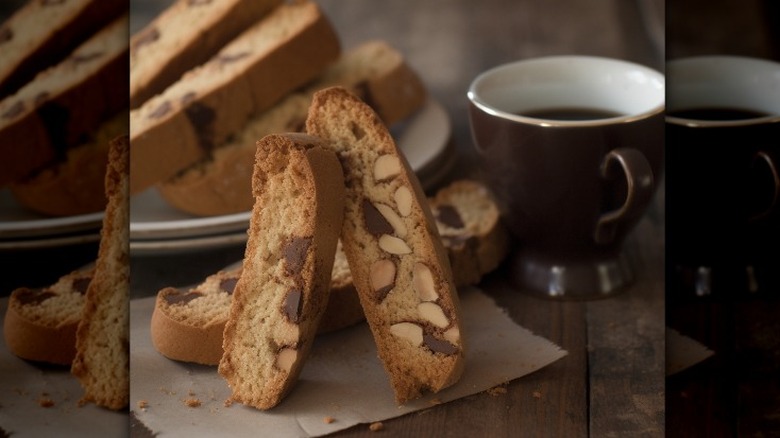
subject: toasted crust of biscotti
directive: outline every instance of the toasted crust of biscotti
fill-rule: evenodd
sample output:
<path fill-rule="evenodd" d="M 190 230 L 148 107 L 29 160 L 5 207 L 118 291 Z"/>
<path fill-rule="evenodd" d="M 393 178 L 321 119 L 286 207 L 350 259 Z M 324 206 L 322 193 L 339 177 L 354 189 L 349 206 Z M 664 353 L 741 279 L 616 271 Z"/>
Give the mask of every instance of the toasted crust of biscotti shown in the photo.
<path fill-rule="evenodd" d="M 84 0 L 54 1 L 42 1 L 30 0 L 3 23 L 0 23 L 0 99 L 12 94 L 35 77 L 35 75 L 65 58 L 81 43 L 99 30 L 106 23 L 126 12 L 126 5 L 120 1 Z"/>
<path fill-rule="evenodd" d="M 131 37 L 130 102 L 131 108 L 136 108 L 177 80 L 187 71 L 205 62 L 221 48 L 240 33 L 275 7 L 282 3 L 282 0 L 233 0 L 223 1 L 201 0 L 178 0 L 166 9 L 151 22 Z"/>
<path fill-rule="evenodd" d="M 325 70 L 315 83 L 298 92 L 291 94 L 271 109 L 255 116 L 227 144 L 218 148 L 208 157 L 182 171 L 174 177 L 159 184 L 157 188 L 161 196 L 172 206 L 187 213 L 202 216 L 222 215 L 251 210 L 253 199 L 251 193 L 251 179 L 255 140 L 271 133 L 302 130 L 313 93 L 320 89 L 335 85 L 345 86 L 371 105 L 387 125 L 391 125 L 407 117 L 423 105 L 427 97 L 426 89 L 418 76 L 406 63 L 400 52 L 380 39 L 365 42 L 343 54 L 339 60 Z"/>
<path fill-rule="evenodd" d="M 89 141 L 68 150 L 64 161 L 53 164 L 44 168 L 28 177 L 11 184 L 9 188 L 16 201 L 30 210 L 49 216 L 70 216 L 103 211 L 106 205 L 104 185 L 108 158 L 109 142 L 119 135 L 128 132 L 128 111 L 124 111 L 100 126 Z"/>
<path fill-rule="evenodd" d="M 232 41 L 206 63 L 188 72 L 162 93 L 152 98 L 130 113 L 131 141 L 133 148 L 131 171 L 131 192 L 136 193 L 170 177 L 205 156 L 213 148 L 222 144 L 244 126 L 252 115 L 268 109 L 290 92 L 316 77 L 324 68 L 338 57 L 340 45 L 336 32 L 315 3 L 306 1 L 283 4 Z"/>
<path fill-rule="evenodd" d="M 17 180 L 63 156 L 66 150 L 79 144 L 104 121 L 127 107 L 127 57 L 128 49 L 127 34 L 128 18 L 125 14 L 80 46 L 64 61 L 40 74 L 16 93 L 0 102 L 0 186 Z"/>
<path fill-rule="evenodd" d="M 81 317 L 84 301 L 84 294 L 93 274 L 92 268 L 72 272 L 60 278 L 54 285 L 41 289 L 21 288 L 14 290 L 10 296 L 3 327 L 3 334 L 8 349 L 17 356 L 28 360 L 63 365 L 70 365 L 76 353 L 75 348 L 76 330 Z"/>
<path fill-rule="evenodd" d="M 82 318 L 77 330 L 76 345 L 77 353 L 71 368 L 71 373 L 77 377 L 85 391 L 81 402 L 92 402 L 100 406 L 116 410 L 127 407 L 129 399 L 129 199 L 129 138 L 125 135 L 111 141 L 109 153 L 109 165 L 106 174 L 105 189 L 108 202 L 101 232 L 101 240 L 93 278 L 87 290 Z"/>
<path fill-rule="evenodd" d="M 256 200 L 250 221 L 249 234 L 241 275 L 235 288 L 228 321 L 224 330 L 223 353 L 218 369 L 231 388 L 231 399 L 261 409 L 268 409 L 278 404 L 294 385 L 310 349 L 328 300 L 330 276 L 343 216 L 344 182 L 340 164 L 335 154 L 321 145 L 318 139 L 302 134 L 270 135 L 259 140 L 252 186 Z"/>
<path fill-rule="evenodd" d="M 456 382 L 462 373 L 464 362 L 464 343 L 461 337 L 459 301 L 445 250 L 439 238 L 431 212 L 419 182 L 379 117 L 370 107 L 342 87 L 331 87 L 315 93 L 306 124 L 307 132 L 320 138 L 338 154 L 343 167 L 347 190 L 344 224 L 341 237 L 359 297 L 398 403 L 402 404 L 421 395 L 427 390 L 436 392 Z"/>

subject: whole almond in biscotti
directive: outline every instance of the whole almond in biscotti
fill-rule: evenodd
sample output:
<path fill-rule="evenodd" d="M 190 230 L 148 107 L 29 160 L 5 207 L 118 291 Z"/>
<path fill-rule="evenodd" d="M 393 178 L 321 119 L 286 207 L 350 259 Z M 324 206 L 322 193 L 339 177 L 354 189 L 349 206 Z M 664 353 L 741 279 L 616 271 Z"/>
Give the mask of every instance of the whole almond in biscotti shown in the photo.
<path fill-rule="evenodd" d="M 342 87 L 331 87 L 315 93 L 306 124 L 307 132 L 323 139 L 338 155 L 343 167 L 346 187 L 345 217 L 341 237 L 361 303 L 395 394 L 396 401 L 402 404 L 423 394 L 427 390 L 436 392 L 456 382 L 462 373 L 464 362 L 464 344 L 461 336 L 459 303 L 447 257 L 421 186 L 381 120 L 369 106 Z"/>
<path fill-rule="evenodd" d="M 278 404 L 293 386 L 302 368 L 316 334 L 319 322 L 327 306 L 332 268 L 343 217 L 344 185 L 341 167 L 335 154 L 313 137 L 303 134 L 266 135 L 258 144 L 252 185 L 255 198 L 241 275 L 235 287 L 223 342 L 224 353 L 219 365 L 219 372 L 226 380 L 232 391 L 231 400 L 262 409 L 268 409 Z"/>

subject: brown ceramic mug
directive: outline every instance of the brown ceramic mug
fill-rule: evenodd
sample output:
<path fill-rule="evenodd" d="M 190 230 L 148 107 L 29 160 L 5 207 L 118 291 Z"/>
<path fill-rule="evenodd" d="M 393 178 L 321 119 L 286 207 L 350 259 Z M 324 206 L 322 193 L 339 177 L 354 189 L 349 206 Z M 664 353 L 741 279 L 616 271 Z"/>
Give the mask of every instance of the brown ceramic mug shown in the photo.
<path fill-rule="evenodd" d="M 747 292 L 776 292 L 780 286 L 778 271 L 780 264 L 780 63 L 756 58 L 717 55 L 692 57 L 672 60 L 667 63 L 668 97 L 666 120 L 667 245 L 667 297 L 682 299 L 692 296 L 736 297 Z"/>
<path fill-rule="evenodd" d="M 555 56 L 518 61 L 493 68 L 475 78 L 468 91 L 471 128 L 483 178 L 494 192 L 506 223 L 518 241 L 511 262 L 512 280 L 521 290 L 547 297 L 563 299 L 586 299 L 610 296 L 626 289 L 634 280 L 634 271 L 623 250 L 624 240 L 644 213 L 654 193 L 663 163 L 663 142 L 664 76 L 653 69 L 621 60 L 584 56 Z"/>

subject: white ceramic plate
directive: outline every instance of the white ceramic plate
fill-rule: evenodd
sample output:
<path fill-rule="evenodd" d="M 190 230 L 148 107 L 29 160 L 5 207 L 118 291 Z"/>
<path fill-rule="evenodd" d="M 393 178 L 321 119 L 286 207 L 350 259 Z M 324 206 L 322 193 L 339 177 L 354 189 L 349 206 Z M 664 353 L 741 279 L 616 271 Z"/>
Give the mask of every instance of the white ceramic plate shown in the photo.
<path fill-rule="evenodd" d="M 65 234 L 89 230 L 99 229 L 102 224 L 103 212 L 73 216 L 52 218 L 35 213 L 19 205 L 13 197 L 9 189 L 0 189 L 0 240 L 11 239 L 17 240 Z"/>
<path fill-rule="evenodd" d="M 233 242 L 238 234 L 244 234 L 244 240 L 251 212 L 211 217 L 196 217 L 179 211 L 168 205 L 159 195 L 155 189 L 150 189 L 135 196 L 131 201 L 130 249 L 133 254 L 149 252 L 155 247 L 169 251 L 178 245 L 185 249 L 203 248 L 228 242 Z M 453 148 L 447 148 L 451 131 L 451 124 L 447 113 L 440 103 L 431 99 L 396 132 L 397 143 L 416 172 L 434 173 L 432 167 L 452 161 L 439 159 L 441 155 L 453 153 Z M 162 242 L 174 239 L 182 241 Z M 229 234 L 225 236 L 214 236 L 219 234 Z M 427 180 L 423 180 L 423 185 L 428 184 Z M 198 243 L 198 238 L 202 238 L 202 242 Z"/>

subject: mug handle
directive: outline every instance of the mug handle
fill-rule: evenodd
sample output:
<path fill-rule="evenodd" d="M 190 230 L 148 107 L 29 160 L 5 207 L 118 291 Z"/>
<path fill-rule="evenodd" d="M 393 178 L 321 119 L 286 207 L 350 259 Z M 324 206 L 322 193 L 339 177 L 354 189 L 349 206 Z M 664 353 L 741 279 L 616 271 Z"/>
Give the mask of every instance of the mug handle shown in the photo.
<path fill-rule="evenodd" d="M 607 212 L 601 215 L 596 225 L 594 233 L 594 241 L 599 244 L 609 244 L 614 240 L 618 225 L 626 219 L 633 217 L 644 209 L 649 202 L 654 191 L 654 176 L 650 165 L 646 158 L 639 150 L 631 148 L 617 148 L 607 153 L 602 160 L 600 170 L 602 178 L 608 178 L 612 162 L 620 165 L 626 178 L 627 186 L 627 192 L 625 201 L 618 209 Z"/>
<path fill-rule="evenodd" d="M 772 175 L 773 191 L 772 200 L 766 209 L 750 217 L 750 221 L 758 220 L 770 214 L 778 204 L 778 199 L 780 199 L 780 177 L 777 166 L 771 155 L 764 151 L 759 150 L 753 158 L 753 163 L 761 161 L 766 165 Z"/>

